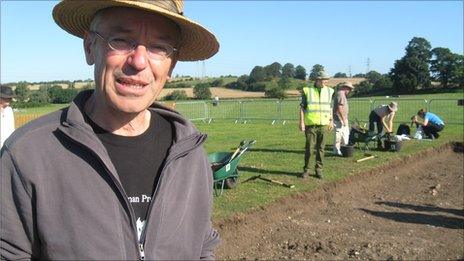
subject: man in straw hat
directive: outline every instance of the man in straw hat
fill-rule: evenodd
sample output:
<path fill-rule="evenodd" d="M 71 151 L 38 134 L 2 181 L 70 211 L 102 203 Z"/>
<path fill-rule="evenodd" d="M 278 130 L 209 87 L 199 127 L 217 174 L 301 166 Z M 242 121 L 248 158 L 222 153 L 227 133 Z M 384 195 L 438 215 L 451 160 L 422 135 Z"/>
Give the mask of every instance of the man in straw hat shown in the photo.
<path fill-rule="evenodd" d="M 1 225 L 1 257 L 6 259 L 109 260 L 162 260 L 173 259 L 178 260 L 211 259 L 219 238 L 210 221 L 212 197 L 212 172 L 202 145 L 206 138 L 188 121 L 175 112 L 154 102 L 171 74 L 177 61 L 190 61 L 207 59 L 218 51 L 219 45 L 214 35 L 200 25 L 186 18 L 183 11 L 183 2 L 179 0 L 152 1 L 106 0 L 97 1 L 79 0 L 65 0 L 55 5 L 53 17 L 58 25 L 69 33 L 82 38 L 87 63 L 94 66 L 95 90 L 81 92 L 69 107 L 39 119 L 18 130 L 5 145 L 1 157 L 2 170 Z"/>
<path fill-rule="evenodd" d="M 15 124 L 13 111 L 10 106 L 13 96 L 13 90 L 9 87 L 4 85 L 0 85 L 0 123 L 0 147 L 2 147 L 6 139 L 12 134 L 15 129 L 14 123 Z"/>
<path fill-rule="evenodd" d="M 336 92 L 333 97 L 333 116 L 334 128 L 335 132 L 334 139 L 333 154 L 341 156 L 340 145 L 347 145 L 349 141 L 349 120 L 348 116 L 349 112 L 349 107 L 347 99 L 347 95 L 355 88 L 351 82 L 344 82 L 339 84 Z"/>
<path fill-rule="evenodd" d="M 317 73 L 314 86 L 308 86 L 303 88 L 302 100 L 300 105 L 299 126 L 300 130 L 305 133 L 306 142 L 305 145 L 305 154 L 303 172 L 300 176 L 303 178 L 307 178 L 310 174 L 309 162 L 311 153 L 311 149 L 314 145 L 316 154 L 315 177 L 322 178 L 322 173 L 325 143 L 327 134 L 333 128 L 332 117 L 332 112 L 331 101 L 334 90 L 326 85 L 330 77 L 324 70 Z"/>
<path fill-rule="evenodd" d="M 385 127 L 385 132 L 390 135 L 393 131 L 393 121 L 395 116 L 398 109 L 398 104 L 393 101 L 387 105 L 383 105 L 378 107 L 371 111 L 369 118 L 369 133 L 374 134 L 375 132 L 375 125 L 377 128 L 377 134 L 383 133 L 382 132 Z"/>

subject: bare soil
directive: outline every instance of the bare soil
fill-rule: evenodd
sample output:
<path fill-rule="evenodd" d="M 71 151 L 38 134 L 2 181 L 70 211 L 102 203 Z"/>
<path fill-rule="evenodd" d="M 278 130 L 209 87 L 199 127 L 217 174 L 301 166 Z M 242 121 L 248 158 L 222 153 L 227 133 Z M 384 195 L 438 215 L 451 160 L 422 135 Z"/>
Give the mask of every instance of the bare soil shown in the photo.
<path fill-rule="evenodd" d="M 322 185 L 320 189 L 286 198 L 252 213 L 237 215 L 229 219 L 214 222 L 221 235 L 222 243 L 216 252 L 217 259 L 248 259 L 261 260 L 294 259 L 298 260 L 311 259 L 333 260 L 338 259 L 374 259 L 391 260 L 404 259 L 439 260 L 464 258 L 464 210 L 463 187 L 464 163 L 463 145 L 460 143 L 426 151 L 386 165 L 369 172 L 349 177 L 341 182 Z"/>

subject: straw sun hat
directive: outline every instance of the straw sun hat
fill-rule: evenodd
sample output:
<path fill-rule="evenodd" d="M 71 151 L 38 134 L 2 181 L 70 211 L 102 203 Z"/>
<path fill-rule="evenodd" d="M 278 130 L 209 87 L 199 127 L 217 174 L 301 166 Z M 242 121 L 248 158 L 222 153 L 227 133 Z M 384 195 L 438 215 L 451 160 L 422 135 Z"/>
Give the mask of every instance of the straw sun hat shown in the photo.
<path fill-rule="evenodd" d="M 352 90 L 355 88 L 351 82 L 343 82 L 339 84 L 338 87 L 338 88 L 347 87 L 345 88 L 350 88 Z"/>
<path fill-rule="evenodd" d="M 398 110 L 398 106 L 397 102 L 390 102 L 390 104 L 388 104 L 389 109 L 394 112 L 396 112 Z"/>
<path fill-rule="evenodd" d="M 56 5 L 53 10 L 53 17 L 56 23 L 66 31 L 83 39 L 84 32 L 88 30 L 94 15 L 100 10 L 110 7 L 126 7 L 139 9 L 154 13 L 165 17 L 173 21 L 180 27 L 181 35 L 178 50 L 178 60 L 183 61 L 190 61 L 203 60 L 209 58 L 215 54 L 220 47 L 215 35 L 199 24 L 189 19 L 183 15 L 183 0 L 141 0 L 139 1 L 129 0 L 65 0 Z"/>
<path fill-rule="evenodd" d="M 4 86 L 5 85 L 0 85 L 0 97 L 2 98 L 9 99 L 13 98 L 14 94 L 13 96 L 13 92 L 11 88 L 12 87 Z"/>
<path fill-rule="evenodd" d="M 328 74 L 323 70 L 319 71 L 316 74 L 315 79 L 320 80 L 325 80 L 330 79 L 330 75 Z"/>

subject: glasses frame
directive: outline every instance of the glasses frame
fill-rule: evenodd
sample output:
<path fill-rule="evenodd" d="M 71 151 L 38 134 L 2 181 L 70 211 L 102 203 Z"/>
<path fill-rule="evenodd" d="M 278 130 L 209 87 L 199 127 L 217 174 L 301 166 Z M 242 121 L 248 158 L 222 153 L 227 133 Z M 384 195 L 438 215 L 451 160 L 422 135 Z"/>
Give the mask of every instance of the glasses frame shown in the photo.
<path fill-rule="evenodd" d="M 122 54 L 127 54 L 133 52 L 137 47 L 140 43 L 134 41 L 130 41 L 132 47 L 131 50 L 119 50 L 112 46 L 110 42 L 111 41 L 110 38 L 106 38 L 96 31 L 90 31 L 90 33 L 92 33 L 96 35 L 106 42 L 106 43 L 111 50 L 118 52 Z M 174 53 L 178 51 L 178 49 L 173 46 L 169 44 L 165 44 L 168 46 L 173 50 L 168 54 L 165 56 L 161 56 L 162 59 L 157 59 L 153 57 L 151 57 L 152 59 L 161 61 L 167 59 L 165 58 L 171 57 Z M 151 53 L 148 49 L 147 47 L 147 52 L 150 53 Z"/>

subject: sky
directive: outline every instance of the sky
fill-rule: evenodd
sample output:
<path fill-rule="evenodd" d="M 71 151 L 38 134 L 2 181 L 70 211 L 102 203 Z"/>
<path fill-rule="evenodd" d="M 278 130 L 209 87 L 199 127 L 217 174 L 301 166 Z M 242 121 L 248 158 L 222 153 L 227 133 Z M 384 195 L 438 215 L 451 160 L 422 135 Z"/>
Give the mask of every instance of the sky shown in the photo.
<path fill-rule="evenodd" d="M 186 0 L 184 14 L 212 31 L 220 41 L 220 50 L 214 57 L 202 62 L 179 62 L 174 70 L 173 75 L 189 75 L 194 77 L 249 74 L 255 65 L 264 66 L 275 62 L 304 66 L 308 73 L 314 64 L 322 64 L 330 75 L 339 72 L 349 74 L 366 73 L 369 69 L 388 74 L 395 61 L 404 56 L 406 44 L 414 37 L 422 37 L 428 40 L 432 47 L 445 47 L 456 53 L 463 54 L 463 15 L 464 11 L 463 1 L 224 1 Z M 55 24 L 51 15 L 52 10 L 57 1 L 11 1 L 1 0 L 1 66 L 0 79 L 1 83 L 24 81 L 32 82 L 62 80 L 83 80 L 93 78 L 93 68 L 85 63 L 81 39 L 66 33 Z"/>

